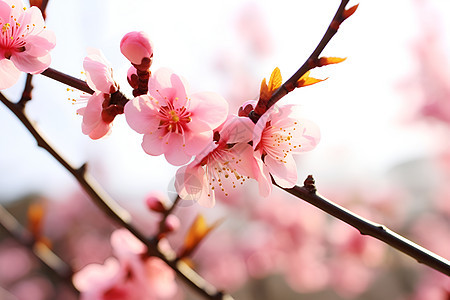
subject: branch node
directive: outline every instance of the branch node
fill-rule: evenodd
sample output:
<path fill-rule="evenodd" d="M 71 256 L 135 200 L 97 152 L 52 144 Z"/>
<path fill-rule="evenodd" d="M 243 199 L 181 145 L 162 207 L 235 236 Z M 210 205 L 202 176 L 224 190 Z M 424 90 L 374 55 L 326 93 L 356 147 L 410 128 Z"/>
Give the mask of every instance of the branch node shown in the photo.
<path fill-rule="evenodd" d="M 87 163 L 83 163 L 76 171 L 80 176 L 84 177 L 87 169 Z"/>
<path fill-rule="evenodd" d="M 304 182 L 304 187 L 309 193 L 314 194 L 317 192 L 316 186 L 315 185 L 315 181 L 312 175 L 308 175 Z"/>

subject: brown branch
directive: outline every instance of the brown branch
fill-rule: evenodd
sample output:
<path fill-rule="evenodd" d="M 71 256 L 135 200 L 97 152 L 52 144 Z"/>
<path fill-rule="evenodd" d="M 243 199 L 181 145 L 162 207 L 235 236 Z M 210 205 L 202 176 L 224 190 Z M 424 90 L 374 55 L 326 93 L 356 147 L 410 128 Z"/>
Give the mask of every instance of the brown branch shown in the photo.
<path fill-rule="evenodd" d="M 70 86 L 77 89 L 85 92 L 89 94 L 94 94 L 94 91 L 88 86 L 86 82 L 80 79 L 71 76 L 51 68 L 49 68 L 40 73 L 40 74 L 60 82 Z"/>
<path fill-rule="evenodd" d="M 47 272 L 59 278 L 69 286 L 77 295 L 79 292 L 74 286 L 71 279 L 73 274 L 72 269 L 58 256 L 49 248 L 44 244 L 37 241 L 30 232 L 23 227 L 1 204 L 0 207 L 0 227 L 12 238 L 31 252 L 41 263 Z"/>
<path fill-rule="evenodd" d="M 31 74 L 27 74 L 26 82 L 25 85 L 24 90 L 22 94 L 22 96 L 18 104 L 23 106 L 24 108 L 25 106 L 25 104 L 32 99 L 32 92 L 33 88 L 32 81 L 33 75 Z"/>
<path fill-rule="evenodd" d="M 359 230 L 362 235 L 369 235 L 410 256 L 419 262 L 428 266 L 450 277 L 450 263 L 447 259 L 443 258 L 387 228 L 386 226 L 372 222 L 338 205 L 316 193 L 314 178 L 310 175 L 305 181 L 303 187 L 296 186 L 290 189 L 280 187 L 275 183 L 273 184 L 289 193 L 309 203 L 325 212 L 350 225 Z"/>
<path fill-rule="evenodd" d="M 44 149 L 60 163 L 66 170 L 70 172 L 93 201 L 104 213 L 120 226 L 125 228 L 130 231 L 133 235 L 146 245 L 148 250 L 148 255 L 157 257 L 162 260 L 175 271 L 180 279 L 194 290 L 207 299 L 234 299 L 229 295 L 218 290 L 207 282 L 193 270 L 183 263 L 175 258 L 169 257 L 164 253 L 160 251 L 154 239 L 149 239 L 142 234 L 132 223 L 131 217 L 127 211 L 122 208 L 105 192 L 101 188 L 86 172 L 86 164 L 77 169 L 70 164 L 52 147 L 48 143 L 31 123 L 26 116 L 21 105 L 11 102 L 0 92 L 0 101 L 4 103 L 16 116 L 34 137 L 38 145 Z M 72 77 L 51 69 L 47 69 L 52 76 L 48 76 L 54 79 L 63 79 L 65 84 L 78 88 L 83 88 L 78 79 Z"/>
<path fill-rule="evenodd" d="M 268 103 L 262 103 L 265 101 L 258 101 L 254 111 L 250 112 L 249 116 L 255 124 L 263 113 L 295 88 L 297 81 L 307 72 L 317 66 L 317 62 L 322 51 L 336 33 L 341 23 L 352 14 L 354 10 L 349 15 L 345 8 L 349 1 L 350 0 L 342 0 L 340 5 L 327 30 L 319 43 L 308 59 L 304 63 L 297 71 L 294 75 L 293 75 L 275 91 L 267 102 Z"/>

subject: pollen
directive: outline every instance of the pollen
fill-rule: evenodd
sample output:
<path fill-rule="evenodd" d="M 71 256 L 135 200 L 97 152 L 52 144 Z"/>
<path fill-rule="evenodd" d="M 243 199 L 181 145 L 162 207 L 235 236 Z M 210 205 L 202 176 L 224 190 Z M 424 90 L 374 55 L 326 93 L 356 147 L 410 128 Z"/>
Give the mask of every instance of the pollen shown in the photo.
<path fill-rule="evenodd" d="M 3 25 L 2 28 L 2 33 L 4 33 L 9 30 L 11 26 L 10 23 L 7 23 Z"/>

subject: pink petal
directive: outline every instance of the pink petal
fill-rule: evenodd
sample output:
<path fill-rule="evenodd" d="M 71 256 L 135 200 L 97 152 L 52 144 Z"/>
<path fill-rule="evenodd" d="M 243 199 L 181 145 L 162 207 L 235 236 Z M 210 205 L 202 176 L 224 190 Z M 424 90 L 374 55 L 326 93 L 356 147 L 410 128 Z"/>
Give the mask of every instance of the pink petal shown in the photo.
<path fill-rule="evenodd" d="M 204 131 L 214 129 L 216 128 L 225 121 L 228 115 L 228 104 L 224 98 L 219 95 L 215 93 L 209 92 L 204 92 L 200 93 L 197 93 L 190 96 L 189 109 L 192 114 L 191 116 L 192 120 L 190 125 L 198 131 L 202 130 Z"/>
<path fill-rule="evenodd" d="M 253 155 L 253 147 L 246 143 L 239 143 L 234 145 L 230 152 L 235 159 L 230 162 L 232 165 L 241 176 L 247 176 L 252 178 L 256 178 L 255 173 Z"/>
<path fill-rule="evenodd" d="M 253 145 L 254 149 L 257 147 L 260 142 L 262 135 L 262 133 L 266 127 L 267 122 L 269 121 L 271 116 L 272 108 L 271 108 L 262 115 L 259 119 L 255 125 L 254 129 L 253 138 Z"/>
<path fill-rule="evenodd" d="M 175 188 L 181 199 L 188 200 L 198 201 L 200 205 L 208 207 L 213 207 L 215 202 L 214 198 L 214 194 L 213 190 L 210 197 L 208 197 L 208 186 L 209 186 L 205 171 L 201 166 L 197 165 L 190 165 L 179 168 L 176 174 Z"/>
<path fill-rule="evenodd" d="M 110 134 L 112 127 L 112 123 L 99 122 L 95 128 L 89 133 L 89 137 L 94 140 L 96 140 L 106 136 Z"/>
<path fill-rule="evenodd" d="M 300 142 L 301 146 L 299 150 L 296 152 L 302 152 L 309 151 L 315 148 L 319 142 L 321 138 L 321 135 L 319 127 L 313 122 L 305 119 L 299 119 L 298 122 L 299 123 L 301 127 L 302 139 Z"/>
<path fill-rule="evenodd" d="M 152 102 L 148 96 L 144 95 L 135 98 L 127 103 L 124 108 L 124 112 L 127 122 L 132 129 L 139 133 L 144 134 L 148 134 L 157 130 L 159 125 L 160 120 L 156 116 L 158 112 L 158 108 L 154 106 L 153 102 Z"/>
<path fill-rule="evenodd" d="M 207 131 L 200 133 L 191 135 L 186 139 L 185 144 L 185 151 L 187 154 L 192 156 L 197 155 L 204 151 L 206 149 L 208 149 L 210 144 L 213 140 L 213 135 L 212 131 Z"/>
<path fill-rule="evenodd" d="M 165 147 L 165 157 L 168 162 L 173 165 L 178 166 L 188 163 L 192 156 L 185 153 L 185 143 L 184 138 L 182 135 L 174 133 L 169 134 L 169 138 L 163 147 Z"/>
<path fill-rule="evenodd" d="M 156 294 L 158 298 L 170 298 L 174 297 L 177 291 L 177 285 L 175 279 L 176 275 L 174 271 L 165 264 L 161 259 L 154 257 L 149 257 L 145 263 L 146 273 L 146 277 L 150 282 L 151 288 Z"/>
<path fill-rule="evenodd" d="M 186 99 L 188 85 L 183 78 L 175 74 L 169 69 L 165 68 L 162 68 L 153 73 L 149 80 L 149 91 L 150 95 L 162 103 L 159 104 L 162 106 L 166 105 L 166 101 L 171 101 L 177 98 L 179 99 L 176 104 L 176 108 L 179 107 L 184 106 Z"/>
<path fill-rule="evenodd" d="M 15 53 L 11 56 L 11 60 L 20 71 L 29 73 L 36 74 L 40 73 L 46 69 L 47 69 L 51 62 L 50 53 L 43 56 L 37 57 L 28 54 L 26 51 L 19 53 Z"/>
<path fill-rule="evenodd" d="M 5 1 L 1 1 L 0 4 L 0 22 L 1 20 L 3 25 L 3 23 L 7 23 L 9 21 L 11 14 L 11 4 L 6 3 Z"/>
<path fill-rule="evenodd" d="M 112 77 L 112 69 L 109 63 L 100 50 L 92 48 L 88 48 L 88 56 L 84 58 L 83 67 L 85 70 L 88 84 L 90 88 L 96 91 L 100 91 L 107 94 L 111 93 L 111 86 L 116 86 L 115 82 Z"/>
<path fill-rule="evenodd" d="M 73 276 L 73 283 L 81 292 L 85 292 L 95 290 L 101 291 L 106 290 L 109 286 L 113 286 L 120 270 L 120 265 L 117 259 L 111 257 L 106 260 L 103 265 L 97 264 L 92 264 L 88 265 L 82 269 Z"/>
<path fill-rule="evenodd" d="M 254 173 L 257 177 L 253 177 L 257 180 L 259 187 L 259 192 L 262 197 L 267 197 L 271 194 L 272 188 L 272 182 L 270 174 L 268 169 L 265 165 L 261 159 L 261 154 L 259 151 L 255 151 L 254 154 Z"/>
<path fill-rule="evenodd" d="M 145 245 L 126 229 L 119 229 L 114 231 L 111 235 L 110 241 L 113 248 L 115 254 L 119 259 L 124 258 L 131 254 L 140 254 L 145 253 L 146 249 Z"/>
<path fill-rule="evenodd" d="M 32 25 L 38 33 L 41 29 L 44 29 L 45 23 L 41 12 L 40 9 L 35 6 L 33 6 L 29 8 L 25 11 L 23 11 L 23 4 L 15 7 L 17 8 L 23 12 L 24 12 L 24 16 L 21 23 L 24 24 L 30 24 L 30 28 Z"/>
<path fill-rule="evenodd" d="M 104 94 L 100 93 L 96 93 L 88 98 L 87 104 L 84 110 L 80 110 L 79 113 L 83 115 L 83 134 L 89 134 L 93 129 L 101 120 L 102 104 L 104 100 Z"/>
<path fill-rule="evenodd" d="M 27 37 L 26 41 L 27 45 L 26 48 L 26 52 L 30 55 L 38 57 L 46 55 L 50 50 L 54 48 L 55 44 L 55 36 L 53 32 L 48 30 L 44 30 L 38 35 L 31 35 Z"/>
<path fill-rule="evenodd" d="M 163 129 L 158 129 L 149 134 L 144 134 L 143 138 L 142 147 L 145 152 L 150 155 L 157 156 L 163 154 L 165 149 L 164 145 L 165 139 L 164 140 L 165 132 Z"/>
<path fill-rule="evenodd" d="M 101 114 L 102 110 L 102 105 L 104 98 L 104 94 L 95 94 L 90 96 L 86 107 L 80 109 L 76 111 L 83 116 L 82 128 L 82 132 L 87 135 L 91 138 L 95 140 L 103 137 L 109 134 L 112 127 L 112 123 L 105 123 L 102 118 Z"/>
<path fill-rule="evenodd" d="M 13 62 L 7 59 L 1 59 L 0 62 L 0 90 L 2 90 L 8 88 L 12 86 L 19 80 L 21 73 L 15 66 Z"/>
<path fill-rule="evenodd" d="M 220 131 L 220 138 L 225 140 L 226 142 L 231 144 L 234 143 L 238 143 L 242 142 L 245 143 L 251 141 L 254 128 L 254 124 L 249 118 L 245 117 L 239 117 L 234 115 L 229 117 L 225 123 Z"/>
<path fill-rule="evenodd" d="M 291 155 L 287 155 L 284 159 L 287 163 L 280 162 L 276 160 L 269 156 L 265 156 L 265 163 L 270 173 L 273 177 L 276 183 L 285 188 L 292 188 L 297 182 L 297 170 L 295 161 Z"/>

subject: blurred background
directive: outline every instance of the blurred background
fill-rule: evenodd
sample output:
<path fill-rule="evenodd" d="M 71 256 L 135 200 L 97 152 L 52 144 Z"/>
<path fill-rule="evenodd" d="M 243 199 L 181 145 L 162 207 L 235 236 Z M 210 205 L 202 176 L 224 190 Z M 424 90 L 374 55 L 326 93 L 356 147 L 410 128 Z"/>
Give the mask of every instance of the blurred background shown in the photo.
<path fill-rule="evenodd" d="M 296 90 L 279 103 L 297 103 L 303 107 L 305 116 L 319 125 L 323 138 L 315 150 L 298 157 L 299 185 L 308 174 L 313 174 L 321 194 L 369 219 L 382 224 L 446 258 L 450 258 L 450 55 L 450 2 L 441 0 L 400 0 L 396 1 L 363 1 L 354 15 L 344 23 L 323 52 L 324 56 L 348 57 L 345 62 L 311 71 L 313 77 L 328 79 L 322 83 Z M 337 0 L 303 1 L 216 1 L 198 0 L 188 1 L 98 0 L 62 1 L 50 0 L 47 10 L 47 27 L 56 32 L 57 44 L 52 53 L 52 68 L 82 79 L 82 62 L 88 46 L 101 49 L 114 67 L 114 77 L 126 95 L 132 96 L 125 76 L 130 64 L 120 53 L 119 42 L 125 33 L 136 30 L 145 31 L 155 44 L 152 70 L 168 66 L 189 81 L 192 91 L 214 91 L 224 96 L 230 103 L 230 112 L 235 112 L 244 101 L 257 98 L 261 80 L 279 66 L 284 79 L 288 79 L 308 57 L 322 37 L 339 4 Z M 207 238 L 193 258 L 198 271 L 214 284 L 231 292 L 240 299 L 449 299 L 450 284 L 447 278 L 370 238 L 280 191 L 275 191 L 269 199 L 260 199 L 254 184 L 249 183 L 245 189 L 223 200 L 213 209 L 200 209 L 212 221 L 225 216 L 225 223 Z M 54 243 L 54 250 L 77 270 L 89 263 L 102 261 L 111 254 L 109 235 L 113 227 L 88 200 L 69 173 L 40 148 L 21 124 L 5 107 L 0 106 L 0 201 L 26 225 L 26 209 L 30 203 L 42 203 L 45 208 L 45 235 Z M 150 157 L 141 150 L 141 136 L 130 129 L 122 115 L 115 119 L 111 136 L 95 142 L 81 133 L 81 118 L 70 100 L 79 96 L 79 92 L 67 91 L 67 87 L 42 76 L 34 76 L 33 100 L 27 106 L 27 113 L 58 151 L 76 167 L 88 161 L 88 170 L 114 199 L 134 214 L 144 232 L 153 233 L 158 217 L 145 209 L 144 201 L 154 190 L 173 198 L 173 179 L 176 169 L 160 157 Z M 66 291 L 43 275 L 27 251 L 5 236 L 0 245 L 0 296 L 21 299 L 69 299 Z M 188 206 L 175 211 L 186 228 L 199 208 Z M 10 100 L 19 100 L 26 76 L 15 86 L 3 92 Z M 182 230 L 170 239 L 175 249 L 184 235 Z"/>

